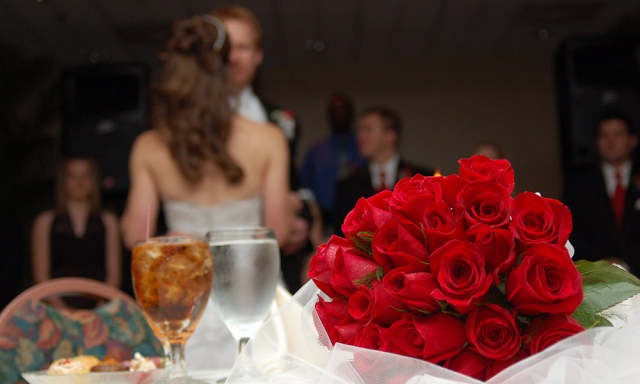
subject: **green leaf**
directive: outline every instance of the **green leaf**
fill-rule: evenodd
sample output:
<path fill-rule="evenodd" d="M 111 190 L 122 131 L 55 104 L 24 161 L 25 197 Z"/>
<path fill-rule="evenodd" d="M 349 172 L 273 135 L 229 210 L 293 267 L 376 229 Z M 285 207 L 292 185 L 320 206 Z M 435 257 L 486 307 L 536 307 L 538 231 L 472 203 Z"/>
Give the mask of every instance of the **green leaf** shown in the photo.
<path fill-rule="evenodd" d="M 583 290 L 584 294 L 583 303 L 587 305 L 594 313 L 598 313 L 615 305 L 625 300 L 630 297 L 640 293 L 640 287 L 637 286 L 625 281 L 621 282 L 615 283 L 594 283 L 583 285 Z"/>
<path fill-rule="evenodd" d="M 587 329 L 599 326 L 612 326 L 612 324 L 604 317 L 598 314 L 598 311 L 591 307 L 583 301 L 583 302 L 576 310 L 572 315 L 581 325 Z"/>
<path fill-rule="evenodd" d="M 349 241 L 355 246 L 355 248 L 367 254 L 372 255 L 371 243 L 373 236 L 373 232 L 362 231 L 358 232 L 356 236 L 350 235 L 346 236 Z"/>
<path fill-rule="evenodd" d="M 378 267 L 377 270 L 370 273 L 366 274 L 355 280 L 354 281 L 355 285 L 371 287 L 374 280 L 380 281 L 383 275 L 384 275 L 384 270 L 383 272 L 382 267 Z"/>
<path fill-rule="evenodd" d="M 584 260 L 579 260 L 575 262 L 576 267 L 583 277 L 583 285 L 587 285 L 597 283 L 611 283 L 626 282 L 640 287 L 640 280 L 632 274 L 605 261 L 592 262 Z"/>

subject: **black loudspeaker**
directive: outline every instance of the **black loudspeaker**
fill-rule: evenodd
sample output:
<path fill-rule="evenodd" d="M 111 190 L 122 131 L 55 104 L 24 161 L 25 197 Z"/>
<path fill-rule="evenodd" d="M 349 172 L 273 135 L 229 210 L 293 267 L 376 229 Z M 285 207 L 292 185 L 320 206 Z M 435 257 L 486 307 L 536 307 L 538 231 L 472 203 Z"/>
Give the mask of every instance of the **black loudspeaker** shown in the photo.
<path fill-rule="evenodd" d="M 64 120 L 63 141 L 63 154 L 77 154 L 88 155 L 96 158 L 101 170 L 103 191 L 105 195 L 126 193 L 129 187 L 128 166 L 129 153 L 136 137 L 148 127 L 149 95 L 149 71 L 146 65 L 135 63 L 126 63 L 77 67 L 65 69 L 62 74 L 63 116 Z"/>
<path fill-rule="evenodd" d="M 585 37 L 567 40 L 560 45 L 556 59 L 556 78 L 563 170 L 569 172 L 585 166 L 597 164 L 599 160 L 596 143 L 598 117 L 605 113 L 614 112 L 621 113 L 631 119 L 632 129 L 637 135 L 640 122 L 640 38 Z"/>

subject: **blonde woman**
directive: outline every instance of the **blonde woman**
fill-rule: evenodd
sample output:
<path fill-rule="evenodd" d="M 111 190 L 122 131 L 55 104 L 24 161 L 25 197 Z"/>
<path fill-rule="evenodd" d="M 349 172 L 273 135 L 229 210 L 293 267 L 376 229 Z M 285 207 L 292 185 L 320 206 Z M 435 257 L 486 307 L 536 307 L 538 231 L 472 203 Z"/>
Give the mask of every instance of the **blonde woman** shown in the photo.
<path fill-rule="evenodd" d="M 69 157 L 64 160 L 59 168 L 56 183 L 56 192 L 57 204 L 55 209 L 46 211 L 38 215 L 33 223 L 31 245 L 32 269 L 34 282 L 39 283 L 56 277 L 77 276 L 100 280 L 120 289 L 121 277 L 121 245 L 117 218 L 113 213 L 100 209 L 100 193 L 98 169 L 94 161 L 87 157 Z M 89 302 L 69 299 L 67 303 L 75 307 L 87 307 Z M 54 301 L 56 305 L 65 306 L 62 300 Z"/>

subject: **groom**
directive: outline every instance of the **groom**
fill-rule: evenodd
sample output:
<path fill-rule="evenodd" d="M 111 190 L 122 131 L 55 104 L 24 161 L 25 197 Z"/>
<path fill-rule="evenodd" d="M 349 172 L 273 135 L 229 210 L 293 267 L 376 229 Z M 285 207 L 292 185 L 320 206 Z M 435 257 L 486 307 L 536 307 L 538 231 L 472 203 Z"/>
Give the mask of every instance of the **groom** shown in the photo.
<path fill-rule="evenodd" d="M 310 241 L 310 231 L 313 225 L 322 225 L 319 209 L 312 199 L 304 202 L 299 196 L 305 196 L 298 192 L 299 184 L 294 164 L 296 146 L 298 138 L 299 124 L 292 112 L 259 98 L 254 92 L 252 85 L 263 60 L 262 31 L 258 19 L 250 9 L 235 4 L 214 9 L 209 15 L 219 18 L 225 26 L 231 46 L 228 61 L 228 75 L 232 93 L 235 97 L 236 106 L 239 114 L 246 118 L 263 123 L 270 122 L 276 125 L 283 131 L 289 142 L 291 165 L 290 171 L 291 201 L 298 213 L 291 233 L 281 250 L 282 256 L 282 273 L 288 288 L 293 294 L 302 286 L 301 274 L 307 274 L 303 271 L 307 257 L 315 250 Z"/>

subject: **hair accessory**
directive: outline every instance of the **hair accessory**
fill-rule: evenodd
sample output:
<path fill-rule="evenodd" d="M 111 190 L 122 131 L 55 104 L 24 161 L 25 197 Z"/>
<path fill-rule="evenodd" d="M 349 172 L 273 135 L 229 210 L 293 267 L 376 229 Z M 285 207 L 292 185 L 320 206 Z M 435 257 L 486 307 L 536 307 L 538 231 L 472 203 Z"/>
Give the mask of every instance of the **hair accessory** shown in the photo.
<path fill-rule="evenodd" d="M 215 26 L 217 30 L 217 36 L 216 40 L 213 45 L 213 49 L 215 52 L 219 52 L 223 45 L 226 38 L 226 30 L 221 20 L 217 18 L 207 14 L 202 14 L 201 16 L 205 22 L 207 22 Z"/>

